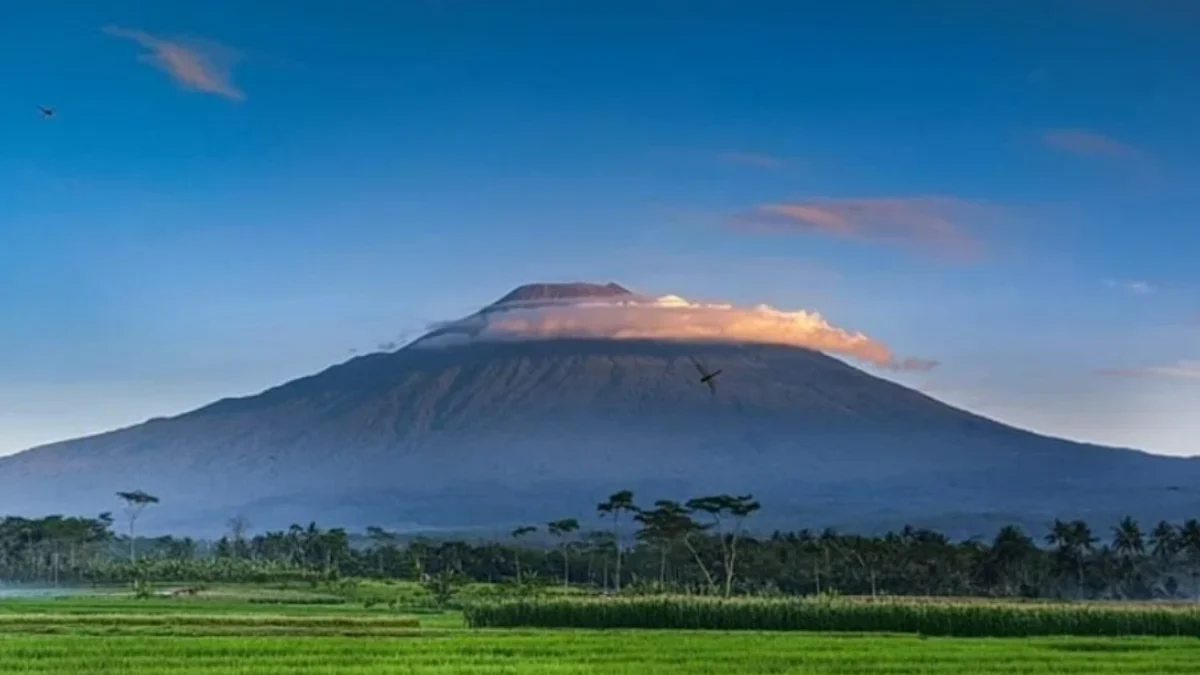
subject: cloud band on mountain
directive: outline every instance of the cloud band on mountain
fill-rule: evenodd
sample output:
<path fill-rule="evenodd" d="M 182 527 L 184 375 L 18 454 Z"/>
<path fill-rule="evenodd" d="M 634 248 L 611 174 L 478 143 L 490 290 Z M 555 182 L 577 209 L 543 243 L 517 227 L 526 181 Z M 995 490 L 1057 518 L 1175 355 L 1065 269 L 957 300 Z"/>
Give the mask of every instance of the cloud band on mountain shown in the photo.
<path fill-rule="evenodd" d="M 784 311 L 762 304 L 751 307 L 691 302 L 674 294 L 655 298 L 587 299 L 569 302 L 523 303 L 496 306 L 461 320 L 441 324 L 413 345 L 424 347 L 450 346 L 480 341 L 571 338 L 643 339 L 764 343 L 803 347 L 863 361 L 884 369 L 903 371 L 929 371 L 937 365 L 936 361 L 913 358 L 899 358 L 884 344 L 860 332 L 848 331 L 832 325 L 818 313 L 804 310 Z"/>

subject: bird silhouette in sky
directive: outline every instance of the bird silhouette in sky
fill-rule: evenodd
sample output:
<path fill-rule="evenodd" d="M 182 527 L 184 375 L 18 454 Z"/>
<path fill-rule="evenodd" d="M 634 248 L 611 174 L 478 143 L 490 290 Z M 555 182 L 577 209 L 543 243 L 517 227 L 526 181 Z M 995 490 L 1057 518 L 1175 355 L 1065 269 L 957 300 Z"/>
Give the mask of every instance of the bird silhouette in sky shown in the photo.
<path fill-rule="evenodd" d="M 707 385 L 714 396 L 716 392 L 715 379 L 723 370 L 719 369 L 709 373 L 703 365 L 693 357 L 689 357 L 701 376 L 700 382 Z"/>
<path fill-rule="evenodd" d="M 52 118 L 55 114 L 55 109 L 38 105 L 37 107 L 43 118 Z"/>

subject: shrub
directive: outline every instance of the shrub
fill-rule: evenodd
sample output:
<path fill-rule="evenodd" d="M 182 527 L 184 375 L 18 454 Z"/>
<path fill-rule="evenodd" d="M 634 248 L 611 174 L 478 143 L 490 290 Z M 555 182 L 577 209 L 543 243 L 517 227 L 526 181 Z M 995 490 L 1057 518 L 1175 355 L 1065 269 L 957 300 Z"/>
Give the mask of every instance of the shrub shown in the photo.
<path fill-rule="evenodd" d="M 1125 635 L 1200 636 L 1200 610 L 1148 606 L 1127 607 L 1086 605 L 1020 605 L 1013 603 L 972 603 L 787 599 L 723 599 L 671 596 L 667 597 L 598 599 L 560 598 L 482 602 L 468 605 L 464 612 L 471 627 L 529 627 L 732 630 L 919 633 L 925 635 L 976 637 L 1018 637 L 1042 635 L 1121 636 Z"/>

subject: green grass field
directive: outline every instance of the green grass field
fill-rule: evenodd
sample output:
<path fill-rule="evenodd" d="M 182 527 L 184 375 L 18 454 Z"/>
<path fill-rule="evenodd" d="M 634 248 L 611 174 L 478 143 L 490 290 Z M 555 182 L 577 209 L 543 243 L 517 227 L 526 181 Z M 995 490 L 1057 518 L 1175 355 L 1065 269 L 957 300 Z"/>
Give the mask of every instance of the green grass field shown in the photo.
<path fill-rule="evenodd" d="M 226 674 L 310 673 L 314 674 L 579 673 L 629 674 L 666 673 L 945 673 L 1012 674 L 1195 673 L 1200 662 L 1200 639 L 1148 637 L 924 638 L 913 635 L 733 631 L 542 629 L 467 629 L 460 613 L 364 607 L 362 603 L 304 604 L 250 602 L 263 594 L 217 589 L 204 597 L 135 599 L 113 595 L 0 601 L 0 673 L 162 675 L 169 673 Z"/>
<path fill-rule="evenodd" d="M 840 637 L 814 635 L 659 632 L 545 632 L 443 632 L 427 637 L 231 636 L 214 637 L 176 636 L 6 635 L 0 639 L 0 672 L 13 673 L 147 675 L 173 673 L 250 674 L 307 673 L 338 674 L 393 673 L 629 673 L 944 673 L 948 674 L 1077 673 L 1195 673 L 1200 653 L 1197 642 L 1173 639 L 1062 639 L 998 640 L 864 636 Z"/>

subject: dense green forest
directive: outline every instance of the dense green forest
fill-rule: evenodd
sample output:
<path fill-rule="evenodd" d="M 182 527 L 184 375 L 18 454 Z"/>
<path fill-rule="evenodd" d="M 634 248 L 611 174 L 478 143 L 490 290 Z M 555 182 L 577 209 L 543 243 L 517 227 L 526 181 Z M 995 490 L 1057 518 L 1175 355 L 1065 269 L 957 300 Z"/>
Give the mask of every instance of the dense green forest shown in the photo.
<path fill-rule="evenodd" d="M 423 580 L 446 578 L 515 584 L 526 588 L 557 583 L 608 592 L 687 592 L 713 595 L 756 594 L 938 595 L 956 596 L 1139 599 L 1200 597 L 1200 522 L 1158 523 L 1147 531 L 1131 518 L 1103 533 L 1078 520 L 1057 520 L 1046 533 L 1029 534 L 1014 526 L 1003 527 L 991 541 L 952 541 L 936 531 L 908 527 L 876 537 L 806 529 L 753 536 L 753 517 L 760 505 L 750 496 L 723 495 L 639 505 L 631 492 L 622 490 L 598 506 L 593 528 L 571 518 L 517 527 L 502 541 L 403 536 L 375 526 L 360 534 L 311 524 L 252 534 L 246 517 L 228 521 L 228 534 L 213 542 L 181 537 L 136 537 L 137 517 L 158 500 L 145 492 L 120 493 L 127 507 L 120 534 L 110 512 L 93 518 L 54 516 L 34 519 L 10 516 L 0 521 L 0 582 L 46 585 L 125 583 L 136 580 L 187 582 L 311 581 L 353 577 Z"/>

